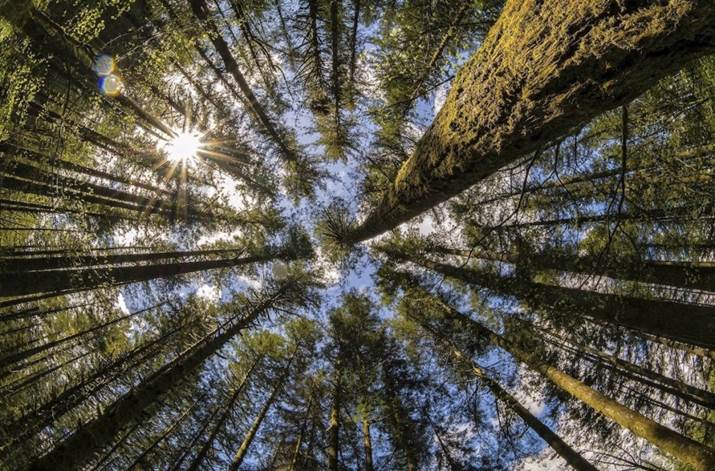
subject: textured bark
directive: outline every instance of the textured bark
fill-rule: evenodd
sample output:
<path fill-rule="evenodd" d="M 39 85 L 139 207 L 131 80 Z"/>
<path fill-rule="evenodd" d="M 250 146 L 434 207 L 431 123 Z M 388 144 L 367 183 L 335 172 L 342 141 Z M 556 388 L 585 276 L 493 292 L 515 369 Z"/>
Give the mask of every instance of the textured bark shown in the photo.
<path fill-rule="evenodd" d="M 202 365 L 204 361 L 215 353 L 259 317 L 266 314 L 271 308 L 273 304 L 284 296 L 284 289 L 280 289 L 269 297 L 263 299 L 243 315 L 238 315 L 212 332 L 157 371 L 138 386 L 120 398 L 99 416 L 82 426 L 48 453 L 32 463 L 30 468 L 34 470 L 50 470 L 54 471 L 78 469 L 87 462 L 129 424 L 140 419 L 147 409 L 194 371 Z"/>
<path fill-rule="evenodd" d="M 443 107 L 380 201 L 360 224 L 340 235 L 341 243 L 352 244 L 379 235 L 443 202 L 496 172 L 500 168 L 541 148 L 587 123 L 600 114 L 633 100 L 666 75 L 671 74 L 690 61 L 715 50 L 715 11 L 710 0 L 675 0 L 665 3 L 643 2 L 634 0 L 593 2 L 585 0 L 509 0 L 506 4 L 497 22 L 490 30 L 482 46 L 459 73 Z"/>

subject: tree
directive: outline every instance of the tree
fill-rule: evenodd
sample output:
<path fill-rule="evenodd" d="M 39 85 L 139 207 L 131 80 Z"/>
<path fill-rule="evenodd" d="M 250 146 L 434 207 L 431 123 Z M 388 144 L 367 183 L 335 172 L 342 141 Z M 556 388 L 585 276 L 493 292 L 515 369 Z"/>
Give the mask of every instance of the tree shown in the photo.
<path fill-rule="evenodd" d="M 359 225 L 346 229 L 336 228 L 335 238 L 349 245 L 374 237 L 418 215 L 464 190 L 508 164 L 561 137 L 599 114 L 633 99 L 661 78 L 712 50 L 712 40 L 703 28 L 712 12 L 704 3 L 695 1 L 683 5 L 677 11 L 671 6 L 641 8 L 637 3 L 613 14 L 605 4 L 598 10 L 580 4 L 553 2 L 536 9 L 533 5 L 508 2 L 482 46 L 460 72 L 442 109 L 380 200 Z M 579 50 L 562 48 L 561 31 L 582 31 Z M 692 42 L 690 38 L 702 32 L 703 42 Z M 589 70 L 587 81 L 573 80 Z M 621 41 L 631 45 L 627 51 L 616 45 Z M 516 28 L 522 34 L 510 34 Z M 617 76 L 612 75 L 611 70 L 618 70 Z"/>

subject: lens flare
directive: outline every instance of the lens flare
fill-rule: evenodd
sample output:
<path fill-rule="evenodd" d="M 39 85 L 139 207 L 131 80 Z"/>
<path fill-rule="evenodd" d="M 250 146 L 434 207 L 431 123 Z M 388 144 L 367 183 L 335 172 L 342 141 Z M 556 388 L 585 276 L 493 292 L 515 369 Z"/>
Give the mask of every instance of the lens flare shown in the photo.
<path fill-rule="evenodd" d="M 99 86 L 101 91 L 104 95 L 113 97 L 118 95 L 122 93 L 123 89 L 123 83 L 120 77 L 114 74 L 110 74 L 100 78 L 99 82 Z"/>
<path fill-rule="evenodd" d="M 104 54 L 99 54 L 101 55 L 96 56 L 92 65 L 93 69 L 98 76 L 103 77 L 110 75 L 115 69 L 115 62 L 112 56 Z"/>

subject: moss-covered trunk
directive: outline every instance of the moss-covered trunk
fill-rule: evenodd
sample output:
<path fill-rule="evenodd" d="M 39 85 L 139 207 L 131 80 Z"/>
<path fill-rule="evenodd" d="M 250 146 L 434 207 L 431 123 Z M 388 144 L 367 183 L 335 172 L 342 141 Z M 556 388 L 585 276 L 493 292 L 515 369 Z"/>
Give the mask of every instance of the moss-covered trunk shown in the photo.
<path fill-rule="evenodd" d="M 359 225 L 341 235 L 342 242 L 350 244 L 371 238 L 389 230 L 459 193 L 510 163 L 581 127 L 600 114 L 636 98 L 661 78 L 673 73 L 689 61 L 715 50 L 715 11 L 711 0 L 674 0 L 669 2 L 562 0 L 509 0 L 480 48 L 459 73 L 443 107 L 379 202 Z"/>

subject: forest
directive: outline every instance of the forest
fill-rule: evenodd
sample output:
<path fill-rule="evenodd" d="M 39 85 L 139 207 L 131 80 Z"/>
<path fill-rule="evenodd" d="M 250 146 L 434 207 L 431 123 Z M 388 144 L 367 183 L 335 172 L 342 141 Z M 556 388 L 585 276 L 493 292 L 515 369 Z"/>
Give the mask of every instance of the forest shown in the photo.
<path fill-rule="evenodd" d="M 715 2 L 711 0 L 0 0 L 0 470 L 465 471 L 715 471 Z"/>

